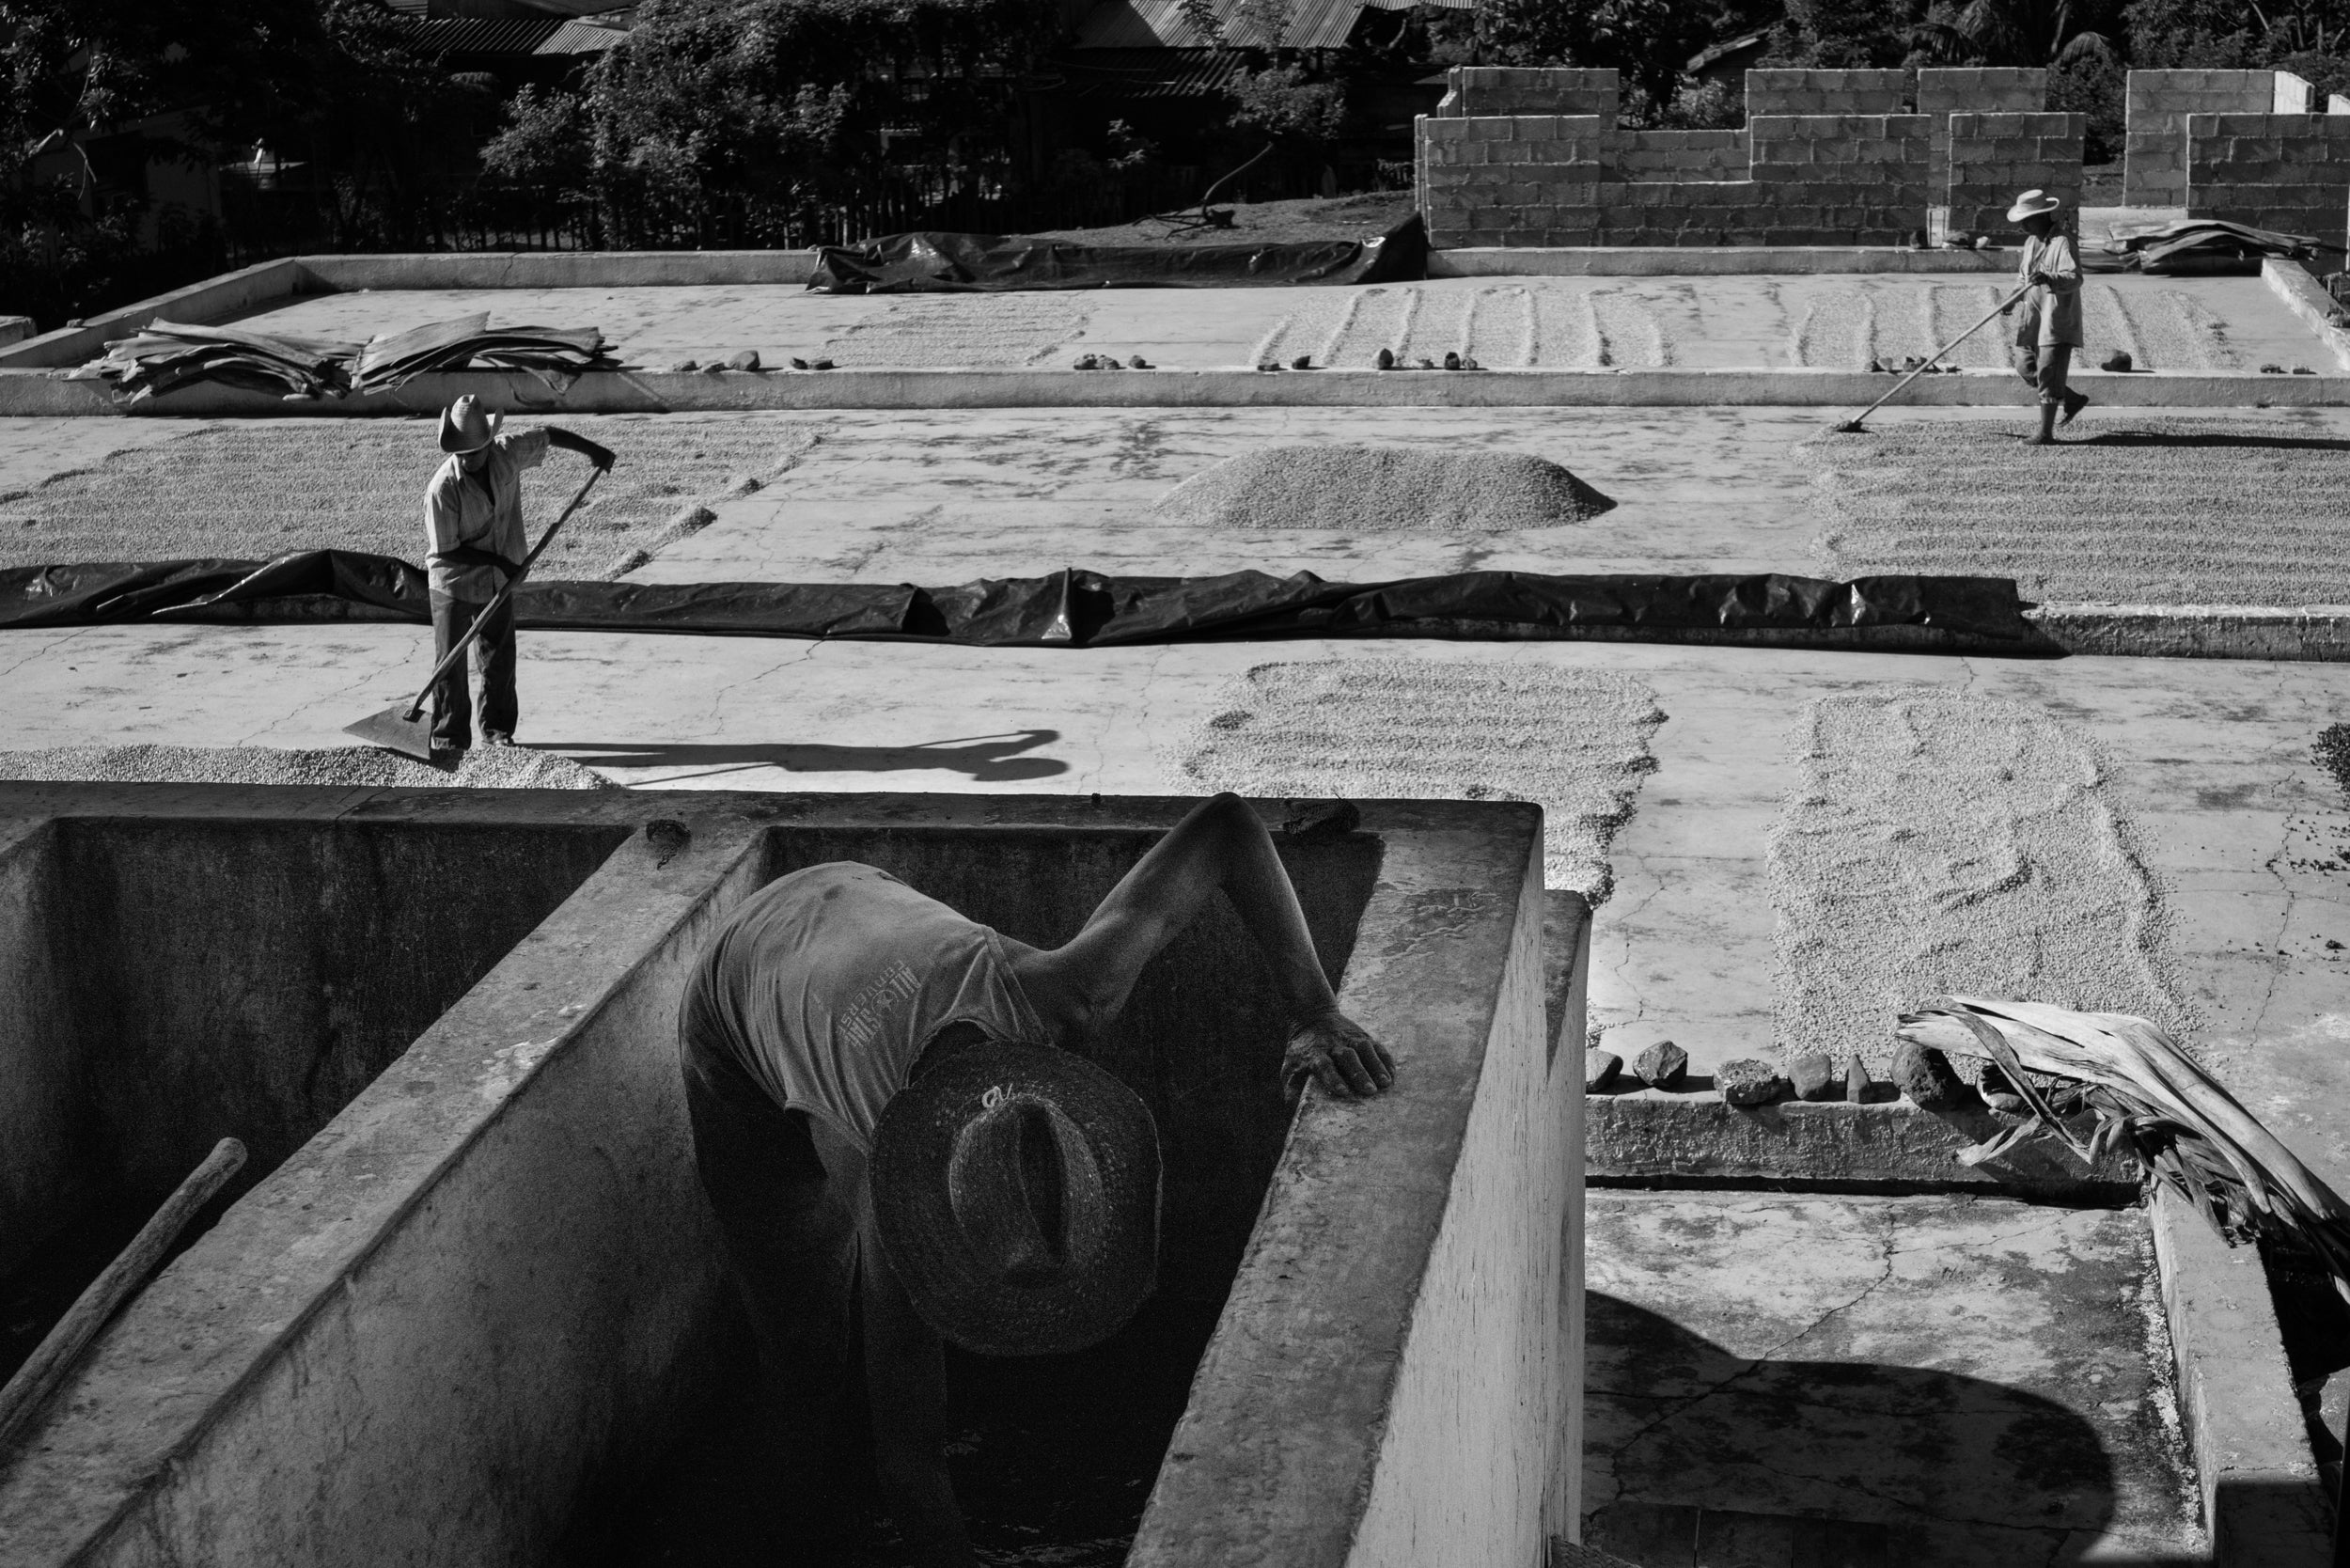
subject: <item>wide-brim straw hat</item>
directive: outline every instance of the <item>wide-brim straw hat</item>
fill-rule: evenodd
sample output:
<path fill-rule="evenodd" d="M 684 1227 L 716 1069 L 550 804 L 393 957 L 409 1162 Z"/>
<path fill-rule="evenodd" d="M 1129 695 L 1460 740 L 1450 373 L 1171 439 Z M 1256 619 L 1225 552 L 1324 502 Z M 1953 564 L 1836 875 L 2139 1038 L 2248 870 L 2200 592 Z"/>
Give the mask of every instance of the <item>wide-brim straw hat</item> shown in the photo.
<path fill-rule="evenodd" d="M 443 412 L 439 426 L 439 446 L 444 452 L 461 454 L 479 449 L 494 439 L 502 421 L 502 416 L 484 410 L 478 396 L 465 394 Z"/>
<path fill-rule="evenodd" d="M 1061 1049 L 1022 1043 L 987 1043 L 957 1051 L 893 1096 L 878 1124 L 869 1172 L 879 1245 L 918 1312 L 940 1335 L 969 1351 L 1003 1356 L 1064 1354 L 1098 1343 L 1124 1325 L 1155 1287 L 1160 1192 L 1160 1157 L 1152 1114 L 1137 1095 L 1096 1065 Z M 1062 1262 L 1047 1278 L 1014 1283 L 980 1255 L 965 1227 L 995 1216 L 970 1211 L 986 1198 L 964 1190 L 961 1216 L 948 1185 L 959 1142 L 991 1113 L 1017 1100 L 1047 1116 L 1058 1145 L 1066 1239 Z"/>
<path fill-rule="evenodd" d="M 2020 222 L 2031 216 L 2056 212 L 2062 205 L 2061 199 L 2040 189 L 2032 189 L 2022 193 L 2008 211 L 2007 219 L 2011 222 Z"/>

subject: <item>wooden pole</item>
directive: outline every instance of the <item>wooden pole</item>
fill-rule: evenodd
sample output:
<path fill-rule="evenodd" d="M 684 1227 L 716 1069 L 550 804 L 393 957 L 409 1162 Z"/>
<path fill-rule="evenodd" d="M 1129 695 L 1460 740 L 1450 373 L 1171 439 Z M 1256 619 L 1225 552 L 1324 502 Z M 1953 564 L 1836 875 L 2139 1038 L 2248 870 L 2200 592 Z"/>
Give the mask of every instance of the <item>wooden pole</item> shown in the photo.
<path fill-rule="evenodd" d="M 245 1163 L 246 1148 L 236 1138 L 225 1137 L 170 1196 L 131 1242 L 81 1294 L 0 1392 L 0 1446 L 6 1446 L 60 1387 L 100 1330 L 139 1291 L 189 1221 Z"/>

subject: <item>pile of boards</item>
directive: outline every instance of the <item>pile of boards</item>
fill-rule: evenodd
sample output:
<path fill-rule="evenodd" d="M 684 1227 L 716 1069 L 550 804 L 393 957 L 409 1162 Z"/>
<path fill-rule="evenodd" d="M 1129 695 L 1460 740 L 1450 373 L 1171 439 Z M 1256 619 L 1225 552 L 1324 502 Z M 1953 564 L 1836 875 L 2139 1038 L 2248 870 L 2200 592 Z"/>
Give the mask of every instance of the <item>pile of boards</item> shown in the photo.
<path fill-rule="evenodd" d="M 2192 219 L 2115 237 L 2104 248 L 2122 257 L 2124 268 L 2167 275 L 2257 273 L 2262 259 L 2314 259 L 2323 243 L 2316 237 L 2263 229 L 2219 220 Z"/>
<path fill-rule="evenodd" d="M 348 388 L 348 363 L 361 353 L 361 346 L 216 327 L 196 326 L 156 320 L 130 338 L 108 341 L 102 356 L 69 373 L 73 379 L 106 379 L 132 402 L 139 402 L 191 382 L 209 381 L 292 399 L 341 396 Z"/>
<path fill-rule="evenodd" d="M 562 390 L 586 370 L 618 368 L 600 329 L 519 325 L 492 329 L 485 312 L 378 337 L 364 344 L 326 341 L 226 327 L 206 327 L 155 320 L 132 337 L 106 342 L 104 354 L 70 373 L 75 379 L 106 379 L 129 402 L 139 402 L 190 383 L 210 382 L 301 400 L 390 391 L 421 374 L 469 368 L 516 369 L 531 374 L 553 390 Z"/>

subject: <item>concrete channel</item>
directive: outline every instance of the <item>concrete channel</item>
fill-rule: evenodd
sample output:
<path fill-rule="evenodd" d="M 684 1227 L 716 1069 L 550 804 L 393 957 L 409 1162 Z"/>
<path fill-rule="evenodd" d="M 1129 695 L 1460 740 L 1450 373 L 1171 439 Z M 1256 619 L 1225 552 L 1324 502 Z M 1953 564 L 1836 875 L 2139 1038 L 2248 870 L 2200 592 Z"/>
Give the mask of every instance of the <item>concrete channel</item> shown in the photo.
<path fill-rule="evenodd" d="M 0 1003 L 9 1010 L 8 1234 L 101 1209 L 107 1180 L 137 1196 L 169 1184 L 184 1153 L 232 1129 L 255 1146 L 251 1184 L 118 1322 L 0 1474 L 0 1532 L 10 1563 L 548 1561 L 577 1552 L 583 1521 L 688 1435 L 728 1370 L 716 1241 L 694 1176 L 672 1051 L 682 972 L 713 921 L 755 887 L 802 864 L 862 858 L 1025 940 L 1062 940 L 1184 802 L 1137 800 L 14 786 L 0 789 Z M 1520 805 L 1368 803 L 1359 832 L 1285 852 L 1345 1006 L 1396 1046 L 1409 1079 L 1388 1101 L 1283 1110 L 1262 977 L 1231 917 L 1198 925 L 1148 973 L 1104 1061 L 1152 1105 L 1167 1163 L 1160 1294 L 1217 1314 L 1142 1514 L 1133 1563 L 1461 1561 L 1529 1562 L 1575 1518 L 1580 1169 L 1574 1071 L 1579 997 L 1545 1028 L 1539 813 Z M 1579 903 L 1565 940 L 1589 951 Z"/>

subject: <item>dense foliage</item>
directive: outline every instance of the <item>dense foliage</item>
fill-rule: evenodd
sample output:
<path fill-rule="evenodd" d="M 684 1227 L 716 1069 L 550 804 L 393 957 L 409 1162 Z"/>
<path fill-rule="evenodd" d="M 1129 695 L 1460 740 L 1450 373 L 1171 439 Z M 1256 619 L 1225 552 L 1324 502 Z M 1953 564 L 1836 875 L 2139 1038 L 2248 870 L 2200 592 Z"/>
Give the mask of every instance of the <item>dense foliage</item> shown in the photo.
<path fill-rule="evenodd" d="M 982 161 L 995 149 L 1011 89 L 1056 39 L 1057 13 L 1051 0 L 646 0 L 627 43 L 602 55 L 577 92 L 525 90 L 514 100 L 506 128 L 483 151 L 485 168 L 515 180 L 565 181 L 594 192 L 617 212 L 646 212 L 718 191 L 753 192 L 780 204 L 814 202 L 872 177 L 889 157 L 961 165 Z"/>
<path fill-rule="evenodd" d="M 478 94 L 401 53 L 393 14 L 373 0 L 212 0 L 200 8 L 180 0 L 0 0 L 0 303 L 47 321 L 149 287 L 162 287 L 216 266 L 217 242 L 203 219 L 149 206 L 145 183 L 150 163 L 178 164 L 198 170 L 248 154 L 257 142 L 398 173 L 432 147 L 437 112 L 447 102 Z"/>

